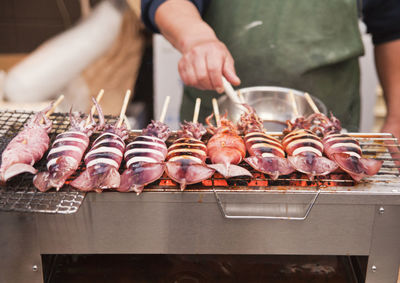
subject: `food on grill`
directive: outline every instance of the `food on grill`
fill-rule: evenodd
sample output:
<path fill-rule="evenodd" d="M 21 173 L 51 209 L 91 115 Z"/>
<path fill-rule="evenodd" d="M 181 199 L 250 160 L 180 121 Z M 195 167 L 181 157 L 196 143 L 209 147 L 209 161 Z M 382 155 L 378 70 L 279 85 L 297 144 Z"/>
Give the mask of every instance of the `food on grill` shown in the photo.
<path fill-rule="evenodd" d="M 104 118 L 100 107 L 95 99 L 93 101 L 99 114 L 99 124 L 97 125 L 93 118 L 92 114 L 89 115 L 89 123 L 87 123 L 85 119 L 81 119 L 79 113 L 70 114 L 70 126 L 69 130 L 58 135 L 53 143 L 51 148 L 47 156 L 47 171 L 40 172 L 34 177 L 33 182 L 36 187 L 43 192 L 48 190 L 54 187 L 58 190 L 62 187 L 65 182 L 77 169 L 84 153 L 89 144 L 89 138 L 94 130 L 100 130 L 104 125 Z"/>
<path fill-rule="evenodd" d="M 323 135 L 324 152 L 331 160 L 335 161 L 340 168 L 351 176 L 354 180 L 358 182 L 366 176 L 373 176 L 379 171 L 384 161 L 380 161 L 370 158 L 363 158 L 361 148 L 357 140 L 356 140 L 347 134 L 341 134 L 341 125 L 339 120 L 331 114 L 330 118 L 320 113 L 314 113 L 307 120 L 313 131 Z"/>
<path fill-rule="evenodd" d="M 227 114 L 222 117 L 220 121 L 221 126 L 215 127 L 212 125 L 211 120 L 214 114 L 212 114 L 205 119 L 208 126 L 208 132 L 213 135 L 209 140 L 207 145 L 208 154 L 212 164 L 208 166 L 216 170 L 226 178 L 238 176 L 253 176 L 248 170 L 237 165 L 243 160 L 246 154 L 246 147 L 243 140 L 239 135 L 238 130 L 234 124 L 226 118 Z"/>
<path fill-rule="evenodd" d="M 84 159 L 86 166 L 86 170 L 78 177 L 69 184 L 81 191 L 93 191 L 100 192 L 105 189 L 115 189 L 119 187 L 120 183 L 120 175 L 118 171 L 122 160 L 125 147 L 124 141 L 128 136 L 128 132 L 125 126 L 118 127 L 115 125 L 107 125 L 104 132 L 95 140 L 90 150 L 86 155 Z"/>
<path fill-rule="evenodd" d="M 0 169 L 0 183 L 4 184 L 10 178 L 22 173 L 27 172 L 34 174 L 38 171 L 32 166 L 39 160 L 40 160 L 48 148 L 50 140 L 48 134 L 52 128 L 52 123 L 46 115 L 53 106 L 53 103 L 43 110 L 34 115 L 24 126 L 24 128 L 18 135 L 14 137 L 3 152 L 2 155 L 2 161 Z"/>
<path fill-rule="evenodd" d="M 277 179 L 280 175 L 286 175 L 291 173 L 295 170 L 285 157 L 285 152 L 281 143 L 279 140 L 267 134 L 262 121 L 253 108 L 248 105 L 244 104 L 248 111 L 242 114 L 238 124 L 239 130 L 243 131 L 245 144 L 250 157 L 245 158 L 245 161 L 256 170 L 269 175 L 273 180 Z"/>
<path fill-rule="evenodd" d="M 126 109 L 129 102 L 131 92 L 129 89 L 126 93 L 120 114 L 119 119 L 115 125 L 106 125 L 104 131 L 94 142 L 91 149 L 86 155 L 84 159 L 86 166 L 86 170 L 77 178 L 71 182 L 71 185 L 81 191 L 92 191 L 101 192 L 105 189 L 117 189 L 120 185 L 120 175 L 118 171 L 122 160 L 125 149 L 125 144 L 124 140 L 128 137 L 128 131 L 125 124 L 123 124 Z"/>
<path fill-rule="evenodd" d="M 169 127 L 160 121 L 153 121 L 142 131 L 142 135 L 136 137 L 134 141 L 128 144 L 124 155 L 127 169 L 123 173 L 121 176 L 121 182 L 120 186 L 117 190 L 122 192 L 135 191 L 138 195 L 143 191 L 144 186 L 160 178 L 164 171 L 165 166 L 164 161 L 167 154 L 167 148 L 165 141 L 169 136 L 171 132 Z"/>
<path fill-rule="evenodd" d="M 199 139 L 207 132 L 201 123 L 187 122 L 185 121 L 181 126 L 181 128 L 178 132 L 178 137 L 168 149 L 166 167 L 166 171 L 169 177 L 180 184 L 181 191 L 185 190 L 186 185 L 197 183 L 209 178 L 214 174 L 215 170 L 208 167 L 205 163 L 207 156 L 207 146 Z"/>
<path fill-rule="evenodd" d="M 323 176 L 329 174 L 338 168 L 337 164 L 331 160 L 323 156 L 324 148 L 322 141 L 316 134 L 309 130 L 298 128 L 299 124 L 288 121 L 288 128 L 285 129 L 284 134 L 286 134 L 282 140 L 282 144 L 288 156 L 288 160 L 297 171 L 307 174 L 310 180 L 313 180 L 314 176 Z"/>

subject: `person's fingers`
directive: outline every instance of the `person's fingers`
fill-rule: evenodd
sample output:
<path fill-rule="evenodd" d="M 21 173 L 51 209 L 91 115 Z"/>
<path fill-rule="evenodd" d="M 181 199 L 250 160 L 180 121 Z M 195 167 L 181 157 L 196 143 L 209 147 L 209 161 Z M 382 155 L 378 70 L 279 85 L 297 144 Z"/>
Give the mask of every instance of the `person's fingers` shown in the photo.
<path fill-rule="evenodd" d="M 196 52 L 192 58 L 192 66 L 196 74 L 197 80 L 196 86 L 197 85 L 203 89 L 212 89 L 212 85 L 209 76 L 206 63 L 206 54 L 208 53 L 200 51 Z"/>
<path fill-rule="evenodd" d="M 223 74 L 228 81 L 232 84 L 236 86 L 238 86 L 241 82 L 239 78 L 236 73 L 234 65 L 234 61 L 230 54 L 228 52 L 228 55 L 226 56 L 223 68 Z"/>
<path fill-rule="evenodd" d="M 184 84 L 188 86 L 196 86 L 197 82 L 197 77 L 191 63 L 189 62 L 191 61 L 186 58 L 188 57 L 182 57 L 178 64 L 178 69 L 181 77 Z"/>
<path fill-rule="evenodd" d="M 185 68 L 183 60 L 181 59 L 178 63 L 178 71 L 182 80 L 183 84 L 188 85 L 189 79 L 188 75 Z"/>
<path fill-rule="evenodd" d="M 211 84 L 212 89 L 215 89 L 218 93 L 222 93 L 223 91 L 222 76 L 222 71 L 223 63 L 224 61 L 221 53 L 217 52 L 212 52 L 207 54 L 206 58 L 207 68 Z"/>

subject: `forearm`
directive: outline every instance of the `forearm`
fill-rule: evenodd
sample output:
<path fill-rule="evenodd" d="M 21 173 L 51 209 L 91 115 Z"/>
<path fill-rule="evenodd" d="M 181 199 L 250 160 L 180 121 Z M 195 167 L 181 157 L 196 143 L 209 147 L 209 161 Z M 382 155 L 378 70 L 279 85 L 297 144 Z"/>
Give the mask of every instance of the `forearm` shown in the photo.
<path fill-rule="evenodd" d="M 182 53 L 186 52 L 193 46 L 199 43 L 209 41 L 218 40 L 214 32 L 210 26 L 203 21 L 196 7 L 190 1 L 184 0 L 168 0 L 158 8 L 155 14 L 155 21 L 162 34 L 163 34 L 170 43 Z"/>
<path fill-rule="evenodd" d="M 387 108 L 387 115 L 384 129 L 390 129 L 388 128 L 398 127 L 396 135 L 400 135 L 400 55 L 400 39 L 375 46 L 375 60 L 378 74 L 383 90 Z"/>
<path fill-rule="evenodd" d="M 398 118 L 400 122 L 400 118 L 400 49 L 400 40 L 396 40 L 376 46 L 375 51 L 375 57 L 377 70 L 378 74 L 383 90 L 385 99 L 387 106 L 387 113 L 388 119 L 393 118 Z"/>

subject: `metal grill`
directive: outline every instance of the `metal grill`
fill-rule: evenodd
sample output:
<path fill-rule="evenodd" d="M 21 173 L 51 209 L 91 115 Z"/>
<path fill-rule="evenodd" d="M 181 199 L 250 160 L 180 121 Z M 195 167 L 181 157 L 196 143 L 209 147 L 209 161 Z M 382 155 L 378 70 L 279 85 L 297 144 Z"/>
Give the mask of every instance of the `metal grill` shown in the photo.
<path fill-rule="evenodd" d="M 85 196 L 85 192 L 80 192 L 65 184 L 58 193 L 54 189 L 44 193 L 37 190 L 32 183 L 32 175 L 25 173 L 17 176 L 8 181 L 6 186 L 0 188 L 0 210 L 10 211 L 31 212 L 38 212 L 68 214 L 75 213 L 83 201 Z M 0 112 L 0 152 L 2 152 L 10 141 L 15 136 L 22 130 L 24 125 L 35 112 L 11 111 Z M 58 134 L 66 131 L 69 127 L 69 120 L 66 113 L 54 113 L 49 118 L 54 122 L 49 136 L 52 142 Z M 34 166 L 40 170 L 45 170 L 47 152 L 42 159 Z M 105 120 L 109 123 L 115 123 L 116 118 L 107 116 Z M 76 172 L 70 179 L 74 178 L 80 173 Z M 82 167 L 79 171 L 81 173 Z"/>
<path fill-rule="evenodd" d="M 364 156 L 384 161 L 382 168 L 377 175 L 366 179 L 357 184 L 345 173 L 335 173 L 311 181 L 304 175 L 296 172 L 287 176 L 282 176 L 276 180 L 272 180 L 264 174 L 257 172 L 245 163 L 240 164 L 253 174 L 253 178 L 236 177 L 227 180 L 217 173 L 210 179 L 206 180 L 201 183 L 187 186 L 186 192 L 283 192 L 287 193 L 323 191 L 325 193 L 341 192 L 348 193 L 373 193 L 400 192 L 398 188 L 400 183 L 399 178 L 400 150 L 397 141 L 391 134 L 363 134 L 357 133 L 352 135 L 360 142 Z M 85 169 L 83 163 L 76 173 L 69 178 L 61 190 L 57 192 L 53 189 L 44 193 L 38 191 L 32 184 L 32 174 L 22 174 L 10 180 L 5 187 L 0 187 L 0 210 L 31 212 L 39 212 L 68 214 L 76 212 L 84 199 L 86 193 L 75 190 L 67 184 Z M 22 128 L 27 121 L 34 113 L 17 111 L 0 112 L 0 152 L 2 152 L 10 141 Z M 144 192 L 180 192 L 179 186 L 164 174 L 161 178 L 145 188 Z M 69 128 L 69 120 L 65 113 L 55 113 L 50 116 L 53 122 L 53 128 L 49 135 L 52 142 L 56 135 L 65 131 Z M 39 170 L 44 170 L 46 166 L 46 161 L 44 157 L 34 166 Z M 106 123 L 116 123 L 116 117 L 106 116 Z M 131 135 L 127 142 L 133 139 L 141 131 L 132 131 Z M 177 137 L 173 136 L 167 141 L 167 146 Z M 91 138 L 92 142 L 99 133 L 95 133 Z M 126 166 L 122 164 L 121 173 Z M 278 136 L 279 132 L 270 134 Z"/>
<path fill-rule="evenodd" d="M 219 174 L 215 173 L 212 178 L 201 183 L 187 186 L 186 191 L 199 192 L 209 191 L 226 192 L 289 192 L 312 192 L 320 189 L 324 192 L 371 192 L 371 186 L 374 190 L 400 192 L 397 187 L 400 183 L 399 173 L 400 163 L 400 150 L 397 140 L 390 134 L 352 133 L 351 135 L 359 141 L 363 152 L 363 156 L 367 158 L 372 158 L 385 161 L 377 175 L 366 178 L 357 184 L 354 181 L 349 175 L 343 172 L 337 172 L 321 177 L 311 181 L 303 174 L 296 172 L 286 176 L 280 176 L 277 180 L 273 180 L 264 174 L 256 171 L 243 161 L 240 165 L 247 169 L 253 174 L 252 178 L 244 177 L 240 177 L 225 179 Z M 180 191 L 178 186 L 164 174 L 162 178 L 146 187 L 143 191 L 173 192 Z M 272 133 L 271 135 L 278 136 L 282 133 Z"/>

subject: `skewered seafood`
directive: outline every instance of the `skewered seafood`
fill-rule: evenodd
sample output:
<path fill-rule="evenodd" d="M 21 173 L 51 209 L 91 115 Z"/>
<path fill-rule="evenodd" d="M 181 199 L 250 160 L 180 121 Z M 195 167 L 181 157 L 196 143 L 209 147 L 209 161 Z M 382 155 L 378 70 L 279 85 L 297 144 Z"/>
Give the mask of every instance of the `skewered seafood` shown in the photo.
<path fill-rule="evenodd" d="M 125 170 L 121 176 L 121 182 L 120 186 L 117 190 L 122 192 L 135 191 L 138 195 L 143 191 L 144 186 L 160 178 L 164 172 L 165 166 L 164 160 L 165 160 L 167 153 L 167 148 L 165 141 L 169 136 L 171 132 L 168 126 L 161 122 L 152 121 L 142 132 L 142 135 L 136 137 L 134 141 L 128 144 L 124 155 L 127 169 Z"/>
<path fill-rule="evenodd" d="M 206 118 L 206 122 L 208 125 L 208 131 L 213 135 L 209 140 L 207 144 L 207 148 L 210 160 L 211 160 L 212 164 L 208 166 L 216 170 L 226 178 L 237 176 L 253 176 L 248 170 L 237 165 L 242 161 L 246 154 L 246 147 L 242 138 L 238 135 L 238 131 L 234 124 L 226 118 L 226 113 L 221 119 L 221 127 L 214 127 L 211 122 L 213 115 L 212 113 L 210 116 Z"/>
<path fill-rule="evenodd" d="M 84 160 L 86 165 L 86 170 L 76 179 L 71 184 L 72 186 L 80 190 L 85 191 L 93 190 L 97 192 L 101 192 L 105 189 L 117 189 L 120 185 L 120 175 L 118 171 L 122 160 L 125 147 L 124 141 L 128 136 L 128 132 L 125 124 L 123 124 L 126 110 L 130 99 L 131 91 L 128 89 L 125 95 L 119 118 L 115 125 L 107 125 L 104 132 L 95 140 L 90 151 L 86 155 Z"/>
<path fill-rule="evenodd" d="M 166 167 L 166 171 L 169 177 L 180 184 L 181 191 L 185 189 L 186 185 L 200 182 L 211 177 L 214 173 L 214 169 L 209 168 L 205 163 L 207 156 L 207 146 L 200 140 L 206 131 L 201 123 L 185 122 L 177 133 L 179 138 L 173 142 L 173 143 L 168 149 Z"/>
<path fill-rule="evenodd" d="M 246 147 L 250 155 L 245 161 L 256 170 L 269 175 L 275 180 L 281 175 L 286 175 L 291 173 L 295 170 L 285 157 L 285 152 L 281 143 L 278 139 L 266 134 L 262 121 L 256 113 L 254 108 L 253 108 L 248 105 L 244 104 L 248 111 L 242 114 L 238 125 L 240 130 L 245 134 L 244 138 Z"/>
<path fill-rule="evenodd" d="M 94 130 L 100 130 L 104 125 L 104 118 L 100 107 L 95 99 L 92 100 L 95 105 L 99 114 L 99 124 L 97 125 L 93 118 L 92 114 L 90 114 L 90 122 L 88 125 L 85 120 L 80 118 L 77 113 L 70 113 L 70 122 L 71 126 L 69 130 L 58 135 L 53 143 L 51 148 L 47 156 L 47 171 L 41 172 L 36 175 L 33 180 L 34 185 L 42 192 L 46 191 L 53 187 L 59 190 L 63 185 L 69 176 L 71 176 L 77 169 L 81 161 L 83 155 L 89 143 L 89 138 Z"/>
<path fill-rule="evenodd" d="M 284 132 L 285 136 L 282 141 L 282 143 L 288 156 L 288 160 L 297 171 L 307 174 L 310 180 L 313 180 L 314 176 L 324 176 L 337 169 L 336 163 L 323 156 L 324 147 L 322 141 L 316 134 L 309 130 L 300 128 L 298 123 L 292 123 L 288 121 L 288 127 Z"/>
<path fill-rule="evenodd" d="M 129 136 L 125 126 L 116 127 L 118 125 L 107 125 L 104 132 L 95 140 L 90 151 L 86 155 L 84 159 L 86 166 L 86 170 L 77 178 L 70 183 L 74 187 L 82 191 L 88 191 L 95 190 L 96 192 L 100 192 L 104 189 L 115 189 L 119 187 L 120 183 L 120 175 L 118 171 L 122 160 L 125 147 L 124 140 Z"/>
<path fill-rule="evenodd" d="M 35 174 L 38 171 L 32 166 L 39 160 L 40 160 L 48 148 L 50 140 L 48 134 L 52 128 L 52 123 L 45 114 L 53 107 L 50 104 L 48 107 L 34 115 L 25 125 L 23 130 L 18 135 L 14 137 L 3 152 L 2 155 L 2 161 L 0 169 L 0 183 L 5 183 L 8 179 L 24 172 Z"/>
<path fill-rule="evenodd" d="M 323 114 L 315 113 L 310 116 L 307 120 L 313 131 L 319 133 L 324 136 L 323 141 L 325 154 L 332 160 L 336 162 L 339 167 L 350 175 L 354 180 L 358 182 L 366 176 L 373 176 L 379 171 L 382 165 L 383 161 L 379 161 L 371 158 L 363 158 L 361 148 L 357 140 L 356 140 L 347 134 L 341 134 L 341 128 L 340 121 L 331 114 L 331 117 L 329 118 Z"/>

